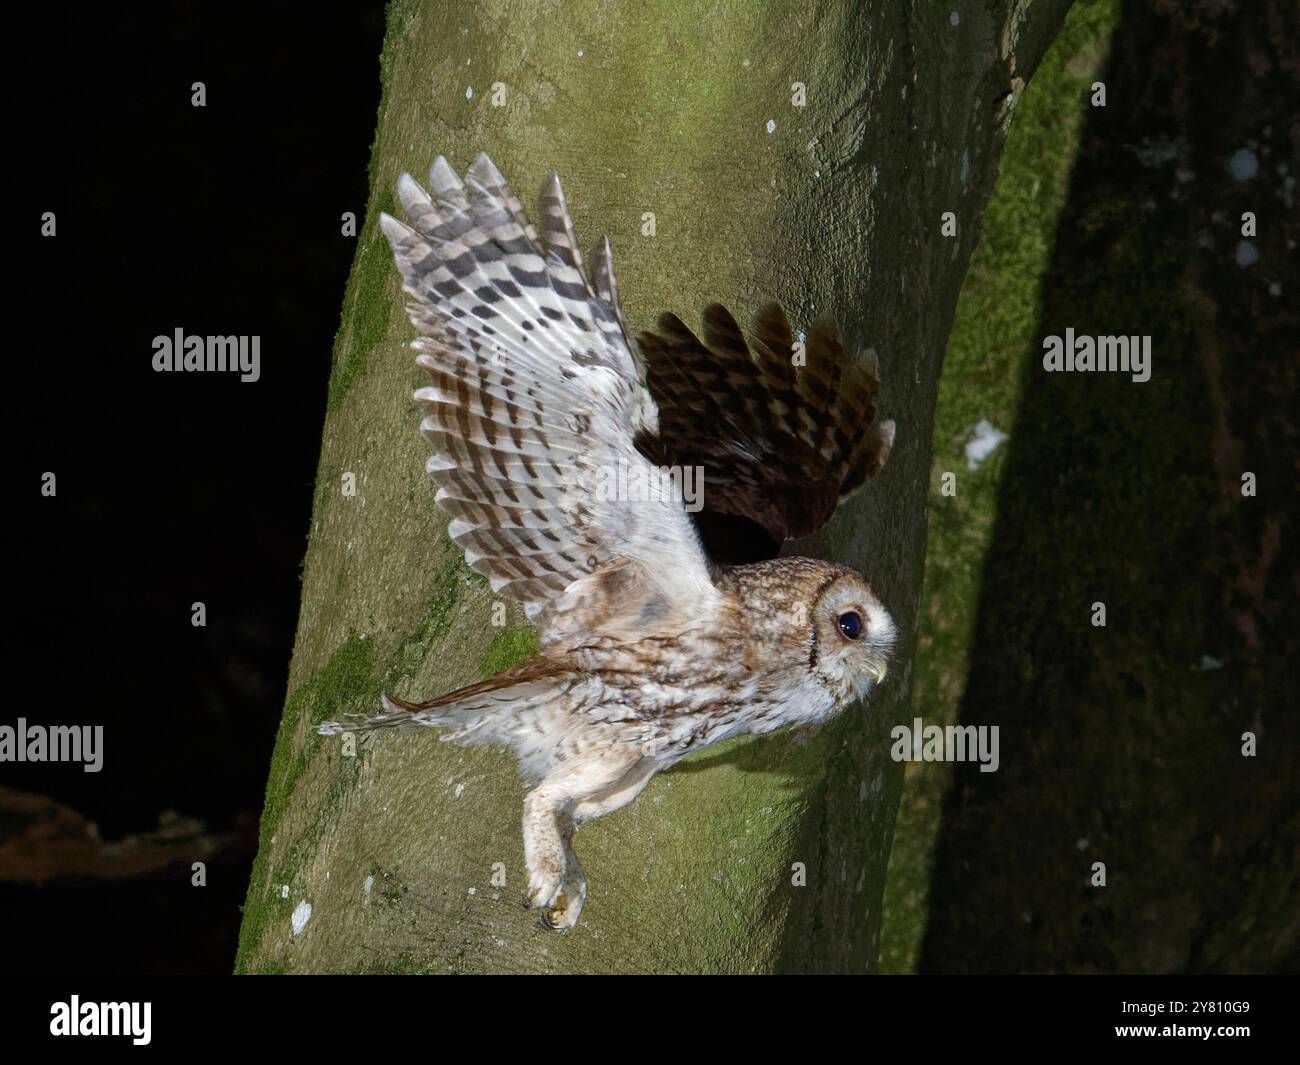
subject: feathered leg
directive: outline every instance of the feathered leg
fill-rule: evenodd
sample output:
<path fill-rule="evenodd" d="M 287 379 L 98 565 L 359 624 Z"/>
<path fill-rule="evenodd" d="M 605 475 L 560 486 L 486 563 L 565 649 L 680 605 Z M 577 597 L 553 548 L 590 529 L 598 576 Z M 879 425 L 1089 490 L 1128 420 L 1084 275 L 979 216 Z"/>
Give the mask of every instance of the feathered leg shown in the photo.
<path fill-rule="evenodd" d="M 561 764 L 525 795 L 523 825 L 524 850 L 529 879 L 525 905 L 539 910 L 542 925 L 557 931 L 576 926 L 587 894 L 586 878 L 570 843 L 576 822 L 604 813 L 604 803 L 619 790 L 624 780 L 634 775 L 642 759 L 639 749 L 615 749 L 598 756 L 581 757 Z M 607 808 L 611 810 L 631 800 L 653 773 L 653 768 L 625 799 Z"/>
<path fill-rule="evenodd" d="M 634 800 L 661 767 L 660 763 L 650 758 L 642 758 L 610 788 L 593 797 L 575 804 L 570 813 L 574 822 L 578 824 L 595 819 L 620 808 Z"/>

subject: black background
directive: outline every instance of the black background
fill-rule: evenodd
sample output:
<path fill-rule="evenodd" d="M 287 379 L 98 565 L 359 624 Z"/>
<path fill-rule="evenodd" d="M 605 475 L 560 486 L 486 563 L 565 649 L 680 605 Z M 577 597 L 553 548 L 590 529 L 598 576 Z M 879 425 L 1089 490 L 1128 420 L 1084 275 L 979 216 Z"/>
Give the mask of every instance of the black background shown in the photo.
<path fill-rule="evenodd" d="M 9 114 L 26 132 L 9 164 L 23 173 L 15 227 L 23 251 L 11 260 L 20 350 L 10 352 L 15 442 L 22 452 L 23 540 L 10 559 L 20 591 L 11 609 L 19 638 L 11 664 L 29 693 L 4 719 L 104 725 L 105 770 L 92 774 L 75 765 L 5 765 L 0 786 L 50 797 L 86 815 L 106 841 L 155 830 L 164 810 L 201 819 L 216 842 L 205 888 L 190 888 L 188 864 L 132 880 L 84 879 L 34 886 L 0 882 L 0 910 L 14 919 L 5 953 L 49 969 L 229 972 L 292 646 L 333 338 L 355 240 L 341 234 L 343 211 L 364 212 L 368 157 L 379 102 L 383 4 L 262 8 L 206 5 L 48 5 L 11 28 L 10 50 L 26 54 L 26 78 L 10 94 Z M 262 377 L 255 385 L 231 375 L 154 373 L 152 338 L 178 328 L 194 333 L 261 335 Z M 47 470 L 58 477 L 56 498 L 40 498 L 34 481 Z M 57 214 L 57 238 L 38 236 L 40 215 Z M 194 601 L 206 603 L 207 627 L 190 625 Z M 195 81 L 207 85 L 207 107 L 190 105 Z"/>

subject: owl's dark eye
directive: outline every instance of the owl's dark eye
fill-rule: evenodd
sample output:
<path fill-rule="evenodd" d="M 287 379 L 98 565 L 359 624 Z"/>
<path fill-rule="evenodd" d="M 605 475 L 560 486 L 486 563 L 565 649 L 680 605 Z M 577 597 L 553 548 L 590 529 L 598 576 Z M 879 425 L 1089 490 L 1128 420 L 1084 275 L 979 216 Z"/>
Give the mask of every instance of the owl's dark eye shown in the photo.
<path fill-rule="evenodd" d="M 839 629 L 843 636 L 850 640 L 856 640 L 860 635 L 862 628 L 862 618 L 856 611 L 848 611 L 838 615 L 837 622 Z"/>

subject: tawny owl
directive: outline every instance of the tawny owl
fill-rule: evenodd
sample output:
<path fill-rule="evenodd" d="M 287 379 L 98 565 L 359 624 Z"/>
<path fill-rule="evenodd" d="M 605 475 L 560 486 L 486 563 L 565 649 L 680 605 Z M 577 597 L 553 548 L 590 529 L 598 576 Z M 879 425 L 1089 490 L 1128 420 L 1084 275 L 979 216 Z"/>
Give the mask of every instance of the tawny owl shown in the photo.
<path fill-rule="evenodd" d="M 572 928 L 584 905 L 588 885 L 570 842 L 576 826 L 630 803 L 658 770 L 723 739 L 824 720 L 865 696 L 884 678 L 896 627 L 862 575 L 844 566 L 802 558 L 775 558 L 781 543 L 821 527 L 839 503 L 882 466 L 893 442 L 894 424 L 874 421 L 878 381 L 873 358 L 846 359 L 834 325 L 815 324 L 800 347 L 778 305 L 762 308 L 748 337 L 721 305 L 704 311 L 703 344 L 673 315 L 662 316 L 658 332 L 629 340 L 619 306 L 608 241 L 598 244 L 586 273 L 557 175 L 550 174 L 541 193 L 542 242 L 491 159 L 481 154 L 461 181 L 441 156 L 431 168 L 432 195 L 406 174 L 397 189 L 411 225 L 382 214 L 420 338 L 412 343 L 432 381 L 418 391 L 437 501 L 451 516 L 449 535 L 493 587 L 518 601 L 539 630 L 539 653 L 514 669 L 427 702 L 412 703 L 384 694 L 380 715 L 320 725 L 321 734 L 394 726 L 445 728 L 443 739 L 513 748 L 526 784 L 522 837 L 529 878 L 526 899 L 548 928 Z"/>

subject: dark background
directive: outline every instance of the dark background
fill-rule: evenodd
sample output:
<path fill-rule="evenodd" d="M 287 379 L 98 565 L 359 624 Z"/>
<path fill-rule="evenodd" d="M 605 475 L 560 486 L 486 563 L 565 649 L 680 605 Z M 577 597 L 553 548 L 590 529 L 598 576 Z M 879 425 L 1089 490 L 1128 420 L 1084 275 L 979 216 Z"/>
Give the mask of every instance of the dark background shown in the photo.
<path fill-rule="evenodd" d="M 379 100 L 382 3 L 241 10 L 239 5 L 103 5 L 48 5 L 11 28 L 10 48 L 40 54 L 8 111 L 25 135 L 11 165 L 23 170 L 11 321 L 25 321 L 9 402 L 29 424 L 20 439 L 24 534 L 10 561 L 18 572 L 16 669 L 30 678 L 28 698 L 5 713 L 3 721 L 103 724 L 106 769 L 94 775 L 70 764 L 4 765 L 0 781 L 0 839 L 41 831 L 51 812 L 27 808 L 14 791 L 45 795 L 88 818 L 106 842 L 142 835 L 128 856 L 109 848 L 95 872 L 33 886 L 0 879 L 0 910 L 15 918 L 6 953 L 38 968 L 229 972 L 297 619 L 299 567 L 305 551 L 332 344 L 355 240 L 340 233 L 343 211 L 364 212 L 369 152 Z M 262 335 L 262 380 L 241 384 L 237 374 L 157 374 L 151 369 L 152 338 L 181 326 L 189 333 Z M 161 850 L 176 833 L 208 856 L 208 887 L 191 889 L 188 860 L 122 880 L 113 870 Z M 57 842 L 71 849 L 85 828 L 65 812 Z M 57 498 L 39 498 L 33 486 L 45 470 L 57 474 Z M 57 213 L 57 239 L 40 238 L 37 221 L 46 210 Z M 207 84 L 207 107 L 190 106 L 194 81 Z M 190 625 L 195 600 L 207 604 L 207 627 Z"/>
<path fill-rule="evenodd" d="M 1300 577 L 1295 556 L 1298 308 L 1296 176 L 1300 169 L 1300 10 L 1293 2 L 1136 1 L 1124 4 L 1101 78 L 1110 102 L 1089 111 L 1043 283 L 1038 317 L 1043 334 L 1128 332 L 1152 336 L 1152 378 L 1141 386 L 1108 374 L 1081 386 L 1074 375 L 1042 373 L 1037 354 L 1027 367 L 986 554 L 960 721 L 1000 723 L 1005 741 L 999 773 L 960 763 L 944 799 L 920 972 L 1257 973 L 1300 970 L 1300 722 L 1295 694 Z M 1079 605 L 1098 601 L 1109 607 L 1105 629 L 1088 630 Z M 1228 162 L 1243 151 L 1257 162 L 1254 176 L 1234 176 Z M 1098 892 L 1078 870 L 1105 862 L 1107 889 Z M 1244 241 L 1241 217 L 1255 213 L 1257 234 Z M 1255 474 L 1256 494 L 1242 495 L 1242 472 Z M 1255 757 L 1241 756 L 1247 731 L 1258 743 Z"/>

